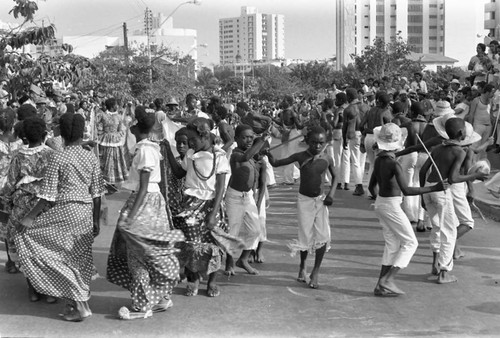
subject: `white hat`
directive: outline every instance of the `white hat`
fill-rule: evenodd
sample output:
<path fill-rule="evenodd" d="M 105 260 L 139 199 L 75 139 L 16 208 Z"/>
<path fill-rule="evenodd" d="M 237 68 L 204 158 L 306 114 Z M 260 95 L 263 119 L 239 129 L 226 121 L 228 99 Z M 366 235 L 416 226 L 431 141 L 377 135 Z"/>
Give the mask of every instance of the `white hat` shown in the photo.
<path fill-rule="evenodd" d="M 463 121 L 465 122 L 465 138 L 458 143 L 459 145 L 463 146 L 470 145 L 481 140 L 481 136 L 476 132 L 474 130 L 472 125 L 468 122 Z M 435 128 L 439 135 L 445 139 L 450 139 L 445 129 L 445 125 L 448 120 L 452 118 L 460 118 L 453 114 L 447 114 L 447 115 L 439 117 L 433 120 L 433 124 Z"/>
<path fill-rule="evenodd" d="M 380 150 L 392 151 L 404 148 L 404 144 L 408 134 L 408 130 L 405 128 L 401 128 L 397 125 L 393 123 L 388 123 L 384 125 L 377 127 L 373 129 L 375 139 Z"/>
<path fill-rule="evenodd" d="M 436 103 L 436 105 L 433 115 L 439 117 L 439 116 L 443 116 L 452 113 L 454 113 L 454 111 L 451 107 L 449 102 L 447 101 L 441 100 Z"/>
<path fill-rule="evenodd" d="M 489 175 L 491 171 L 491 166 L 489 161 L 485 159 L 484 160 L 480 160 L 475 163 L 474 165 L 469 168 L 468 173 L 469 174 L 480 172 L 484 174 Z"/>
<path fill-rule="evenodd" d="M 450 84 L 456 84 L 460 85 L 460 81 L 457 79 L 452 79 L 454 80 L 450 81 Z"/>
<path fill-rule="evenodd" d="M 177 101 L 174 97 L 170 97 L 167 103 L 165 104 L 168 105 L 177 105 L 177 106 L 179 105 Z"/>

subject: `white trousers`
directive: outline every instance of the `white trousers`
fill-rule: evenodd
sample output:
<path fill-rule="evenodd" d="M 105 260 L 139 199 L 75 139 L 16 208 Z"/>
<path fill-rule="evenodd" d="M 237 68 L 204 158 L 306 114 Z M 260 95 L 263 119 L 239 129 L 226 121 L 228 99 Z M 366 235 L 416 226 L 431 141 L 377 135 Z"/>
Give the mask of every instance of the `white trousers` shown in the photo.
<path fill-rule="evenodd" d="M 433 192 L 423 195 L 424 200 L 426 205 L 432 227 L 430 238 L 430 245 L 433 252 L 438 254 L 438 262 L 440 270 L 449 271 L 453 270 L 453 254 L 456 241 L 458 221 L 455 212 L 453 204 L 453 198 L 450 189 L 445 191 Z M 426 182 L 427 185 L 434 185 L 428 183 Z"/>
<path fill-rule="evenodd" d="M 272 185 L 276 184 L 275 176 L 274 174 L 274 170 L 269 161 L 267 156 L 264 156 L 262 160 L 264 164 L 266 167 L 266 185 Z"/>
<path fill-rule="evenodd" d="M 418 153 L 414 152 L 400 157 L 399 160 L 403 170 L 403 174 L 409 187 L 419 187 L 419 180 L 418 173 L 416 169 L 417 164 L 418 160 Z M 420 201 L 419 195 L 414 196 L 403 196 L 403 202 L 402 207 L 410 222 L 418 222 Z"/>
<path fill-rule="evenodd" d="M 241 239 L 244 244 L 244 250 L 252 250 L 257 248 L 260 235 L 261 223 L 260 224 L 259 214 L 253 194 L 253 191 L 245 192 L 238 191 L 228 186 L 225 197 L 226 210 L 228 218 L 229 230 L 230 234 Z"/>
<path fill-rule="evenodd" d="M 294 180 L 300 178 L 300 172 L 293 162 L 292 164 L 284 166 L 284 183 L 294 183 Z M 290 156 L 298 151 L 298 146 L 302 138 L 298 138 L 288 142 L 282 146 L 281 159 L 286 158 Z M 292 128 L 290 132 L 289 140 L 302 134 L 295 128 Z"/>
<path fill-rule="evenodd" d="M 364 143 L 366 151 L 366 158 L 369 163 L 368 177 L 368 181 L 370 180 L 373 172 L 375 157 L 376 159 L 376 154 L 374 149 L 373 148 L 373 147 L 376 142 L 374 135 L 375 134 L 367 134 L 365 137 Z"/>
<path fill-rule="evenodd" d="M 408 218 L 401 208 L 402 197 L 385 197 L 377 196 L 375 204 L 375 211 L 382 227 L 385 244 L 382 260 L 382 265 L 398 267 L 402 269 L 407 267 L 418 246 L 418 242 Z"/>
<path fill-rule="evenodd" d="M 355 184 L 362 184 L 362 173 L 360 164 L 361 156 L 360 148 L 361 132 L 356 131 L 356 136 L 352 139 L 347 139 L 347 149 L 343 149 L 342 156 L 341 172 L 339 180 L 339 183 L 350 183 L 350 174 L 351 168 L 353 173 L 353 180 Z"/>
<path fill-rule="evenodd" d="M 333 131 L 333 153 L 334 165 L 335 173 L 338 177 L 340 174 L 341 167 L 342 149 L 342 130 L 340 129 L 336 129 L 334 130 Z"/>
<path fill-rule="evenodd" d="M 325 196 L 321 195 L 315 198 L 306 196 L 298 193 L 297 207 L 298 227 L 298 241 L 288 243 L 293 255 L 298 251 L 306 251 L 313 252 L 317 249 L 325 245 L 327 246 L 326 250 L 328 251 L 330 247 L 331 235 L 329 220 L 329 214 L 328 207 L 323 204 Z"/>

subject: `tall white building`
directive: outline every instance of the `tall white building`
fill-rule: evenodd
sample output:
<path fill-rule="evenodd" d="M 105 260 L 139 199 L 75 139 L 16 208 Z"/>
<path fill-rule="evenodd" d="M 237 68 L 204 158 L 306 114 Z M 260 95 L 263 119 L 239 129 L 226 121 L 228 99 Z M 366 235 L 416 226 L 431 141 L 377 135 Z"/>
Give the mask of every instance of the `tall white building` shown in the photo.
<path fill-rule="evenodd" d="M 284 16 L 277 14 L 267 14 L 259 13 L 256 8 L 243 6 L 239 17 L 219 19 L 219 52 L 220 64 L 246 63 L 256 61 L 267 61 L 285 58 L 285 39 Z"/>
<path fill-rule="evenodd" d="M 466 50 L 470 59 L 471 51 L 465 45 L 474 44 L 482 30 L 480 25 L 482 21 L 481 10 L 482 4 L 478 1 L 456 0 L 337 0 L 337 13 L 342 9 L 354 11 L 354 24 L 351 23 L 352 19 L 344 16 L 343 20 L 337 15 L 337 42 L 341 34 L 345 42 L 354 37 L 354 44 L 342 43 L 337 43 L 337 55 L 348 55 L 353 54 L 360 55 L 365 47 L 372 44 L 375 38 L 383 38 L 387 43 L 399 33 L 401 37 L 413 46 L 413 51 L 417 53 L 445 55 L 457 59 L 461 64 L 464 59 L 463 51 Z M 339 66 L 353 61 L 340 58 Z"/>

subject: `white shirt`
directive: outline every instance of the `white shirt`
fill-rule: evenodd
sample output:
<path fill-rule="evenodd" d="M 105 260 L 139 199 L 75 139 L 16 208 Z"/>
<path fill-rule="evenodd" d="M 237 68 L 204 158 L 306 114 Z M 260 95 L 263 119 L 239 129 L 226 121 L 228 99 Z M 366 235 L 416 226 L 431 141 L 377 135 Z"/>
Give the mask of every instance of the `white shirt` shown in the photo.
<path fill-rule="evenodd" d="M 146 171 L 150 172 L 149 184 L 148 185 L 147 192 L 160 192 L 158 183 L 161 181 L 160 164 L 161 157 L 159 145 L 146 139 L 144 139 L 136 144 L 132 163 L 127 181 L 123 183 L 122 188 L 133 191 L 138 191 L 140 187 L 140 171 Z"/>
<path fill-rule="evenodd" d="M 215 198 L 216 176 L 218 174 L 224 174 L 228 173 L 230 169 L 229 162 L 223 150 L 217 149 L 215 151 L 216 160 L 215 161 L 215 170 L 213 170 L 213 153 L 209 151 L 200 151 L 195 153 L 193 149 L 189 149 L 186 154 L 183 160 L 182 167 L 186 172 L 185 189 L 184 193 L 188 195 L 196 197 L 203 200 L 211 200 Z M 214 173 L 210 176 L 212 172 Z"/>

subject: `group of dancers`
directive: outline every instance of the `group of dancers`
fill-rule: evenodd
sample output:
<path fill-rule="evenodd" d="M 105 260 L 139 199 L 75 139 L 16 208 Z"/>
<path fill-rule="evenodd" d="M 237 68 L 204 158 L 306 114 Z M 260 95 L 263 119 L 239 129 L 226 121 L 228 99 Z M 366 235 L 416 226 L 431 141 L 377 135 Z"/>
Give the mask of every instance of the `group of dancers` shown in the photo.
<path fill-rule="evenodd" d="M 263 262 L 262 247 L 267 238 L 265 213 L 269 172 L 274 167 L 295 165 L 301 176 L 297 203 L 298 239 L 288 244 L 293 253 L 300 252 L 299 280 L 314 289 L 318 288 L 320 266 L 331 241 L 329 213 L 337 186 L 338 171 L 334 157 L 330 153 L 334 111 L 332 98 L 325 99 L 315 113 L 316 118 L 303 131 L 305 150 L 288 147 L 297 136 L 288 135 L 282 144 L 293 153 L 275 159 L 269 144 L 271 129 L 276 123 L 286 135 L 288 121 L 295 126 L 299 118 L 291 97 L 284 97 L 280 118 L 265 116 L 251 110 L 246 102 L 239 102 L 234 115 L 216 98 L 212 98 L 205 113 L 195 108 L 196 97 L 187 95 L 188 111 L 172 119 L 163 109 L 162 99 L 155 100 L 151 107 L 137 106 L 128 115 L 120 113 L 115 98 L 106 99 L 101 111 L 68 111 L 52 118 L 50 128 L 36 109 L 21 106 L 18 110 L 4 109 L 0 112 L 2 163 L 2 184 L 0 194 L 7 217 L 1 231 L 8 253 L 7 271 L 14 272 L 21 269 L 27 280 L 30 302 L 44 299 L 51 304 L 62 298 L 65 302 L 61 317 L 68 321 L 81 321 L 92 315 L 89 305 L 90 283 L 95 270 L 92 260 L 92 243 L 100 231 L 101 212 L 105 194 L 119 188 L 129 191 L 130 195 L 121 210 L 111 244 L 106 269 L 106 280 L 130 290 L 132 305 L 119 308 L 118 315 L 123 320 L 146 318 L 172 307 L 171 292 L 180 280 L 187 279 L 185 296 L 197 296 L 202 278 L 206 280 L 207 296 L 218 297 L 221 291 L 217 283 L 218 272 L 224 268 L 225 275 L 234 275 L 236 266 L 253 275 L 260 273 L 248 261 Z M 380 277 L 374 291 L 375 296 L 396 296 L 404 293 L 394 284 L 394 276 L 408 264 L 418 245 L 410 221 L 401 208 L 401 196 L 422 194 L 433 229 L 431 236 L 434 255 L 433 270 L 441 284 L 457 281 L 451 274 L 458 222 L 457 217 L 468 206 L 463 182 L 486 178 L 485 172 L 466 173 L 470 166 L 467 148 L 477 136 L 468 123 L 451 114 L 437 118 L 433 124 L 441 140 L 420 170 L 420 187 L 410 187 L 396 157 L 405 144 L 408 128 L 389 122 L 373 126 L 375 159 L 368 189 L 376 200 L 375 210 L 383 229 L 385 246 Z M 309 253 L 315 253 L 314 267 L 308 277 L 306 262 Z M 324 192 L 325 181 L 330 183 Z"/>

